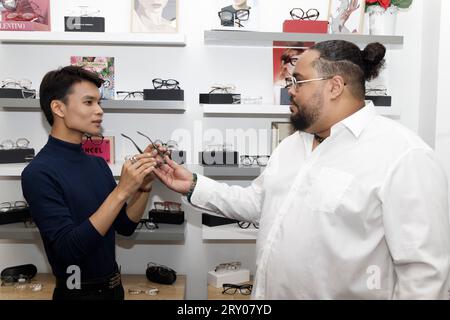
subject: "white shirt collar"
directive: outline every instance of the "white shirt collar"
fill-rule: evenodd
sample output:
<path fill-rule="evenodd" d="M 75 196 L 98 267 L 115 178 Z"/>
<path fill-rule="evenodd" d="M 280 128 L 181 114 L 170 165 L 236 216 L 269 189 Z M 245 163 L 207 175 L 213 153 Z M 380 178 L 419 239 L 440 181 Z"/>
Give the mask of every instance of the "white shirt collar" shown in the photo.
<path fill-rule="evenodd" d="M 340 124 L 344 125 L 355 137 L 355 138 L 359 138 L 362 132 L 377 114 L 373 102 L 369 100 L 366 103 L 364 107 L 359 110 L 348 117 L 344 119 L 332 127 L 332 132 L 334 127 Z"/>

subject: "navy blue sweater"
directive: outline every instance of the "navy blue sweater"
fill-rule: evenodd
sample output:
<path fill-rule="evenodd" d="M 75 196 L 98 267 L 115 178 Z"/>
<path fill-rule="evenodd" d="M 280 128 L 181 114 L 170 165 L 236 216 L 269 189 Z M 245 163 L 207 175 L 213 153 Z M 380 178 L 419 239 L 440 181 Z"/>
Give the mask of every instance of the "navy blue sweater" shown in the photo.
<path fill-rule="evenodd" d="M 32 216 L 40 232 L 48 259 L 55 276 L 61 278 L 68 278 L 67 267 L 71 265 L 78 265 L 81 270 L 81 279 L 85 281 L 103 277 L 117 271 L 117 264 L 115 258 L 115 231 L 122 235 L 129 236 L 134 232 L 137 224 L 130 220 L 126 213 L 126 205 L 122 208 L 114 223 L 105 236 L 101 235 L 90 222 L 89 217 L 96 212 L 115 187 L 116 183 L 110 169 L 105 161 L 101 158 L 88 155 L 83 152 L 81 144 L 72 144 L 49 136 L 48 142 L 25 169 L 22 174 L 22 188 L 24 196 L 30 207 Z"/>

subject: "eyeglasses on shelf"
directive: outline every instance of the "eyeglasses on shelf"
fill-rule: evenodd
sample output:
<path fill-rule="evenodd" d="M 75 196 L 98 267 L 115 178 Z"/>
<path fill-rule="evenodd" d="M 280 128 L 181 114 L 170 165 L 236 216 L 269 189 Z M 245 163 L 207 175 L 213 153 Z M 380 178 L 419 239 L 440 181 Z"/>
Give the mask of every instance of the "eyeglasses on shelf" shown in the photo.
<path fill-rule="evenodd" d="M 176 212 L 180 212 L 181 210 L 181 203 L 169 201 L 164 201 L 162 202 L 154 202 L 154 208 L 159 211 Z"/>
<path fill-rule="evenodd" d="M 117 91 L 117 96 L 119 100 L 142 100 L 144 95 L 145 94 L 141 91 Z"/>
<path fill-rule="evenodd" d="M 140 220 L 136 228 L 137 229 L 139 230 L 143 228 L 144 227 L 148 229 L 149 230 L 154 230 L 159 228 L 158 224 L 154 222 L 153 218 L 149 218 L 151 219 L 140 219 Z"/>
<path fill-rule="evenodd" d="M 246 9 L 242 9 L 234 11 L 229 10 L 225 9 L 218 12 L 218 15 L 220 19 L 223 26 L 234 26 L 236 23 L 236 26 L 240 27 L 244 27 L 241 22 L 244 21 L 248 21 L 249 19 L 250 14 L 250 10 Z"/>
<path fill-rule="evenodd" d="M 32 89 L 31 88 L 32 84 L 31 80 L 25 79 L 17 80 L 10 78 L 8 78 L 1 81 L 1 88 L 18 89 L 20 89 L 22 94 L 22 98 L 27 99 L 32 99 L 36 98 L 36 90 Z"/>
<path fill-rule="evenodd" d="M 82 143 L 83 145 L 88 142 L 86 141 L 91 141 L 92 144 L 96 145 L 100 145 L 102 144 L 104 140 L 104 136 L 102 135 L 97 135 L 93 136 L 89 135 L 83 135 L 82 139 Z"/>
<path fill-rule="evenodd" d="M 305 12 L 303 9 L 299 8 L 294 8 L 290 11 L 290 15 L 293 20 L 312 20 L 314 21 L 318 19 L 320 14 L 318 10 L 313 8 L 310 9 Z"/>
<path fill-rule="evenodd" d="M 28 147 L 30 143 L 30 142 L 28 139 L 24 138 L 18 138 L 15 143 L 14 141 L 9 139 L 7 140 L 2 141 L 0 144 L 0 150 L 20 149 L 24 149 Z"/>
<path fill-rule="evenodd" d="M 242 229 L 248 229 L 252 224 L 254 228 L 259 229 L 259 225 L 258 223 L 254 223 L 241 221 L 242 222 L 238 222 L 238 226 Z"/>
<path fill-rule="evenodd" d="M 374 87 L 366 88 L 365 94 L 367 95 L 376 96 L 387 96 L 387 88 L 383 86 L 378 86 Z"/>
<path fill-rule="evenodd" d="M 236 270 L 240 269 L 241 265 L 241 262 L 237 261 L 235 261 L 233 262 L 222 263 L 218 265 L 214 268 L 215 273 L 216 272 L 218 272 L 230 270 Z"/>
<path fill-rule="evenodd" d="M 134 295 L 145 294 L 153 296 L 158 294 L 159 293 L 159 289 L 157 288 L 147 288 L 143 289 L 139 288 L 130 288 L 129 287 L 128 292 L 130 295 Z"/>
<path fill-rule="evenodd" d="M 260 166 L 266 166 L 270 158 L 270 156 L 268 155 L 260 155 L 254 156 L 246 155 L 242 155 L 240 156 L 241 164 L 244 166 L 251 166 L 255 164 L 255 163 Z"/>
<path fill-rule="evenodd" d="M 235 294 L 238 292 L 239 292 L 243 295 L 250 295 L 252 292 L 253 285 L 249 284 L 238 285 L 234 284 L 224 283 L 222 287 L 223 287 L 222 295 L 223 294 L 233 295 Z"/>
<path fill-rule="evenodd" d="M 28 206 L 27 202 L 23 201 L 15 201 L 13 202 L 6 202 L 0 203 L 0 213 L 9 213 L 18 210 L 22 210 L 28 208 Z"/>
<path fill-rule="evenodd" d="M 165 80 L 160 78 L 156 78 L 152 80 L 152 82 L 154 89 L 160 89 L 164 88 L 169 89 L 176 89 L 176 90 L 180 89 L 178 80 L 173 79 L 169 79 Z"/>
<path fill-rule="evenodd" d="M 221 84 L 215 84 L 211 86 L 209 93 L 226 93 L 224 94 L 230 93 L 234 93 L 236 86 L 232 84 L 225 84 L 227 85 Z"/>

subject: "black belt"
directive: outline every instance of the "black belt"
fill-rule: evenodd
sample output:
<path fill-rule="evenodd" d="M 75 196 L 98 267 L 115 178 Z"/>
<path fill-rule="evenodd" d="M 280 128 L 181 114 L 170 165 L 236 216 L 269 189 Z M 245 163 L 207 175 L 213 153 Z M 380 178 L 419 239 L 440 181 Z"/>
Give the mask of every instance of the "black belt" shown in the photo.
<path fill-rule="evenodd" d="M 87 281 L 81 281 L 81 290 L 91 291 L 100 290 L 110 290 L 116 287 L 121 284 L 121 274 L 118 272 L 110 276 L 100 279 L 91 280 Z M 61 289 L 67 289 L 67 279 L 56 278 L 56 288 Z M 78 289 L 73 289 L 76 290 Z"/>

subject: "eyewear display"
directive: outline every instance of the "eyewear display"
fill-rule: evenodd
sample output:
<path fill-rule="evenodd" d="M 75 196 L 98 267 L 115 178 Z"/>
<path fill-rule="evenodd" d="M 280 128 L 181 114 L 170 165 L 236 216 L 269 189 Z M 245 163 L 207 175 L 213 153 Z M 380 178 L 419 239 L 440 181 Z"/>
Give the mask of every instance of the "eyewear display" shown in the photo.
<path fill-rule="evenodd" d="M 251 166 L 255 164 L 255 163 L 259 165 L 260 166 L 266 166 L 269 160 L 270 156 L 268 155 L 263 155 L 253 156 L 247 155 L 243 155 L 240 157 L 241 163 L 242 165 L 247 166 Z"/>
<path fill-rule="evenodd" d="M 290 11 L 290 15 L 293 20 L 312 20 L 314 21 L 318 19 L 320 14 L 318 10 L 313 8 L 306 11 L 306 14 L 305 11 L 303 9 L 299 8 L 294 8 Z"/>
<path fill-rule="evenodd" d="M 154 230 L 159 228 L 158 224 L 153 221 L 153 218 L 149 218 L 151 219 L 141 219 L 138 224 L 136 228 L 137 229 L 139 230 L 143 228 L 143 225 L 144 227 L 150 230 Z"/>
<path fill-rule="evenodd" d="M 387 89 L 383 86 L 377 86 L 379 87 L 367 88 L 365 92 L 366 95 L 379 96 L 387 96 Z"/>
<path fill-rule="evenodd" d="M 0 203 L 0 213 L 8 213 L 15 210 L 21 210 L 27 208 L 28 208 L 28 206 L 27 202 L 23 201 L 17 201 L 13 202 L 6 202 Z"/>
<path fill-rule="evenodd" d="M 86 6 L 81 6 L 81 5 L 70 9 L 67 13 L 68 16 L 79 17 L 94 17 L 98 16 L 101 12 L 101 10 L 95 9 L 90 8 L 92 7 Z"/>
<path fill-rule="evenodd" d="M 234 11 L 228 10 L 222 10 L 218 12 L 219 17 L 223 26 L 234 26 L 236 23 L 236 26 L 240 27 L 244 27 L 241 23 L 241 21 L 247 21 L 249 20 L 250 10 L 246 9 L 242 9 Z"/>
<path fill-rule="evenodd" d="M 102 144 L 104 140 L 104 136 L 102 135 L 91 136 L 89 135 L 84 135 L 82 138 L 82 144 L 84 145 L 88 140 L 91 141 L 92 144 L 96 145 L 100 145 Z"/>
<path fill-rule="evenodd" d="M 123 100 L 136 99 L 142 100 L 144 95 L 145 94 L 141 91 L 117 91 L 118 98 Z"/>
<path fill-rule="evenodd" d="M 223 289 L 222 294 L 227 294 L 232 295 L 237 294 L 235 293 L 239 291 L 242 295 L 250 295 L 252 292 L 253 285 L 249 284 L 240 285 L 225 283 L 227 284 L 223 284 Z"/>
<path fill-rule="evenodd" d="M 164 80 L 160 78 L 157 78 L 152 80 L 153 85 L 154 89 L 160 89 L 164 88 L 169 89 L 174 89 L 178 90 L 180 89 L 178 81 L 174 79 L 170 79 Z"/>
<path fill-rule="evenodd" d="M 154 202 L 154 208 L 159 211 L 176 212 L 180 212 L 181 210 L 181 203 L 174 202 L 168 201 L 165 201 L 161 202 Z"/>
<path fill-rule="evenodd" d="M 238 226 L 242 229 L 248 229 L 252 224 L 254 228 L 259 229 L 259 225 L 258 223 L 254 223 L 241 221 L 242 222 L 238 222 Z"/>
<path fill-rule="evenodd" d="M 15 142 L 12 140 L 5 140 L 1 142 L 0 146 L 0 150 L 20 149 L 24 149 L 28 147 L 30 142 L 30 141 L 25 138 L 20 138 Z"/>
<path fill-rule="evenodd" d="M 241 262 L 235 261 L 237 262 L 220 263 L 222 264 L 217 265 L 214 269 L 215 272 L 219 272 L 229 270 L 236 270 L 240 269 L 241 265 Z"/>
<path fill-rule="evenodd" d="M 286 88 L 290 88 L 290 87 L 294 86 L 295 89 L 298 89 L 302 84 L 311 82 L 318 81 L 328 80 L 334 77 L 332 76 L 330 76 L 317 78 L 305 80 L 298 80 L 293 76 L 292 76 L 285 79 L 286 81 Z"/>
<path fill-rule="evenodd" d="M 128 292 L 130 295 L 135 295 L 144 294 L 151 295 L 153 296 L 158 294 L 159 293 L 159 289 L 157 288 L 148 288 L 144 289 L 136 288 L 130 288 L 129 287 Z"/>
<path fill-rule="evenodd" d="M 17 80 L 10 78 L 2 80 L 1 84 L 1 88 L 17 89 L 21 89 L 22 97 L 25 99 L 32 99 L 36 98 L 36 90 L 32 89 L 31 90 L 32 83 L 30 80 L 26 79 Z"/>
<path fill-rule="evenodd" d="M 234 93 L 235 89 L 236 89 L 235 85 L 231 84 L 224 85 L 220 84 L 216 84 L 211 86 L 209 93 Z"/>

